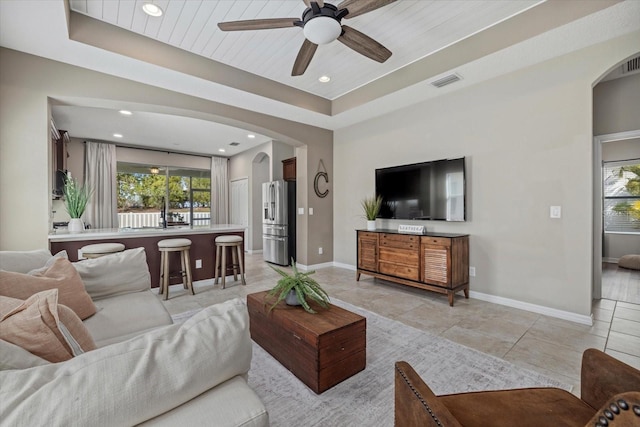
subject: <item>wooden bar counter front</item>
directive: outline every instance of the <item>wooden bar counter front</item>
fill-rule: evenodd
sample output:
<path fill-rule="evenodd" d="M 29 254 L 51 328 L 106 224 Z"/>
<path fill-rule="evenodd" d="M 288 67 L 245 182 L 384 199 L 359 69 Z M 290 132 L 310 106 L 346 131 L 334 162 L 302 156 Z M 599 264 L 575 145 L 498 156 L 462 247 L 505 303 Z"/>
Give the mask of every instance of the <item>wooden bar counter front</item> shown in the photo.
<path fill-rule="evenodd" d="M 363 370 L 366 365 L 366 318 L 333 305 L 325 309 L 313 303 L 310 304 L 317 314 L 308 313 L 300 306 L 289 306 L 281 301 L 273 310 L 268 311 L 275 299 L 268 297 L 266 291 L 247 295 L 247 303 L 250 319 L 250 330 L 252 339 L 275 358 L 313 391 L 319 394 Z"/>

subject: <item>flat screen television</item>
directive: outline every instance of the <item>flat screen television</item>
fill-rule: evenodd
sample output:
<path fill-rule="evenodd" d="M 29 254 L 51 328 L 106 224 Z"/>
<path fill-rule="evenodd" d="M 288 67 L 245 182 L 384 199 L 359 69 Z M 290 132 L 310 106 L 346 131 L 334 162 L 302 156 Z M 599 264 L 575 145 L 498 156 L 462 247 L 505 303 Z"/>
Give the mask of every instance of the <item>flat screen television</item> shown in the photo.
<path fill-rule="evenodd" d="M 406 165 L 376 169 L 376 195 L 382 197 L 382 206 L 378 218 L 386 219 L 466 221 L 465 198 L 465 157 L 454 159 L 447 159 Z"/>

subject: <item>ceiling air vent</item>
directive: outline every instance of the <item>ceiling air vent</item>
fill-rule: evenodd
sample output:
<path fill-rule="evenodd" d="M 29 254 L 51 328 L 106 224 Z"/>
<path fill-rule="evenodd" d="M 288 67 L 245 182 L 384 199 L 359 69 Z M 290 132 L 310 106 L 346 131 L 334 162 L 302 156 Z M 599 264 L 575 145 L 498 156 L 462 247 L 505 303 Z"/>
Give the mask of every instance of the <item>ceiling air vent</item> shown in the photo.
<path fill-rule="evenodd" d="M 228 145 L 233 146 L 238 146 L 241 144 L 237 142 L 233 142 Z"/>
<path fill-rule="evenodd" d="M 625 74 L 638 71 L 640 70 L 640 56 L 633 58 L 625 63 L 622 68 L 622 73 Z"/>
<path fill-rule="evenodd" d="M 432 85 L 438 88 L 454 83 L 461 80 L 461 76 L 456 73 L 454 73 L 446 76 L 435 81 L 431 82 Z"/>

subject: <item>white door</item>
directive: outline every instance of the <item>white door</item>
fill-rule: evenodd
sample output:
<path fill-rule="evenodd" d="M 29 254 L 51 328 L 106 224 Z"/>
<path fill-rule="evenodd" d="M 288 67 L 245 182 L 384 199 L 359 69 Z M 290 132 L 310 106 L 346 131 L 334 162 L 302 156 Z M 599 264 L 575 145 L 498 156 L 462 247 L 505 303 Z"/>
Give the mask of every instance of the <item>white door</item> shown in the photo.
<path fill-rule="evenodd" d="M 248 183 L 248 178 L 242 178 L 231 182 L 231 192 L 230 196 L 231 202 L 231 223 L 245 226 L 245 231 L 244 248 L 247 252 L 249 248 L 249 241 L 251 234 L 248 218 L 249 218 L 249 206 Z"/>

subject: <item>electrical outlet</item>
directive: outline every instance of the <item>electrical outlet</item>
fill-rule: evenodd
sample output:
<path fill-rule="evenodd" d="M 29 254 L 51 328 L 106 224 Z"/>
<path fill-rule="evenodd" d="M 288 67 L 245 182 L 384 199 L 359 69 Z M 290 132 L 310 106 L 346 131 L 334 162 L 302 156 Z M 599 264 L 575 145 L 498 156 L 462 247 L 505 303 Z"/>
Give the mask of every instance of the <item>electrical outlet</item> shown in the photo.
<path fill-rule="evenodd" d="M 475 277 L 476 273 L 476 271 L 475 267 L 469 267 L 469 275 L 473 277 Z"/>
<path fill-rule="evenodd" d="M 202 268 L 202 261 L 201 259 L 197 259 L 195 262 L 195 268 L 198 269 Z"/>
<path fill-rule="evenodd" d="M 309 211 L 309 215 L 313 215 L 314 213 L 313 207 L 312 209 L 311 207 L 307 210 Z"/>
<path fill-rule="evenodd" d="M 85 259 L 84 257 L 81 249 L 78 249 L 77 254 L 78 261 L 79 260 Z"/>
<path fill-rule="evenodd" d="M 323 249 L 324 248 L 320 247 L 318 249 L 318 254 L 323 254 Z"/>

